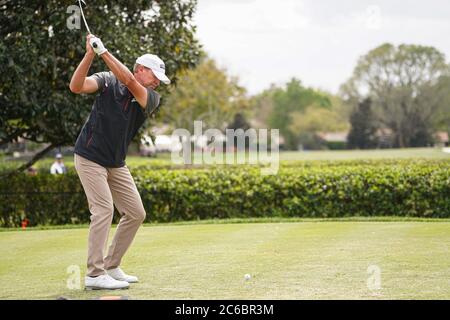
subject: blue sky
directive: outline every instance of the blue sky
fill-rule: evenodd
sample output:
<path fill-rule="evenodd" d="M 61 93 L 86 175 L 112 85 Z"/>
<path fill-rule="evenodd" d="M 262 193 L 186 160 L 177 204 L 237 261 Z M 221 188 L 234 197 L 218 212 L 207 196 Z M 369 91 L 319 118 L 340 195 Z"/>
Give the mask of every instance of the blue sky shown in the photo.
<path fill-rule="evenodd" d="M 450 57 L 450 0 L 411 0 L 407 1 L 393 0 L 342 0 L 338 1 L 326 0 L 199 0 L 195 21 L 198 27 L 197 35 L 207 52 L 232 75 L 238 76 L 241 84 L 253 95 L 269 87 L 270 83 L 283 84 L 294 76 L 302 80 L 305 85 L 336 92 L 341 84 L 349 78 L 359 57 L 384 42 L 430 45 L 445 53 L 448 61 Z"/>

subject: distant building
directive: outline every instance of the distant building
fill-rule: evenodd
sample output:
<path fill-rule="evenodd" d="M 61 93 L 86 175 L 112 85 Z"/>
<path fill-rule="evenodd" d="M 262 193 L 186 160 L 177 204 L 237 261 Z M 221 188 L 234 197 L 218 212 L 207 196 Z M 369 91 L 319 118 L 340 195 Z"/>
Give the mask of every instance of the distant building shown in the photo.
<path fill-rule="evenodd" d="M 445 147 L 449 146 L 449 137 L 448 132 L 442 131 L 438 131 L 440 132 L 436 132 L 434 136 L 435 140 L 435 146 L 440 147 Z"/>
<path fill-rule="evenodd" d="M 327 148 L 331 150 L 338 150 L 345 149 L 347 145 L 347 137 L 349 132 L 347 131 L 341 131 L 339 132 L 319 132 L 316 134 L 320 139 L 324 141 Z"/>
<path fill-rule="evenodd" d="M 379 130 L 378 128 L 376 135 L 378 138 L 378 148 L 392 148 L 394 144 L 394 135 L 392 130 L 388 128 L 380 128 Z"/>
<path fill-rule="evenodd" d="M 327 142 L 341 142 L 346 143 L 347 141 L 348 131 L 342 131 L 340 132 L 318 132 L 317 135 L 322 139 Z"/>

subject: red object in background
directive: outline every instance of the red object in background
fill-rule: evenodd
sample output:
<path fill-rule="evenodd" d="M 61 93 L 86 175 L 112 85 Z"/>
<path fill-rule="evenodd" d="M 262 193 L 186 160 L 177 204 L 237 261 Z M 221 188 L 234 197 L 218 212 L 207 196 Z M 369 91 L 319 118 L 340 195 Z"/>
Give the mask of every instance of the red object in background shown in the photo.
<path fill-rule="evenodd" d="M 26 217 L 24 220 L 23 218 L 21 225 L 23 230 L 25 230 L 29 223 L 29 221 Z"/>

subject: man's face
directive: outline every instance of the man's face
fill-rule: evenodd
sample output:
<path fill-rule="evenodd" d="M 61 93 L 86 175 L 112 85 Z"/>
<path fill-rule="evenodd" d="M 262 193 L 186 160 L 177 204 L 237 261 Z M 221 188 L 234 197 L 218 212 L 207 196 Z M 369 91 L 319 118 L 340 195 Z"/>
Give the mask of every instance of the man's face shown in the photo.
<path fill-rule="evenodd" d="M 154 74 L 151 69 L 148 68 L 143 66 L 138 66 L 138 67 L 135 74 L 136 78 L 144 87 L 149 88 L 155 89 L 160 85 L 160 81 Z"/>

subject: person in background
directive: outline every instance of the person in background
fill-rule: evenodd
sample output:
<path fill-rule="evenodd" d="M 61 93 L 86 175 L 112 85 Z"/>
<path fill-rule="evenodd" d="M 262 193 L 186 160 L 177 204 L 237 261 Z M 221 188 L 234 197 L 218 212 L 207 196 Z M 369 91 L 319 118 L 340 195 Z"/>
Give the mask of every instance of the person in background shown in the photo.
<path fill-rule="evenodd" d="M 57 153 L 55 158 L 56 158 L 55 162 L 52 165 L 50 169 L 50 173 L 53 174 L 65 174 L 67 171 L 67 169 L 64 164 L 62 154 L 58 153 Z"/>

